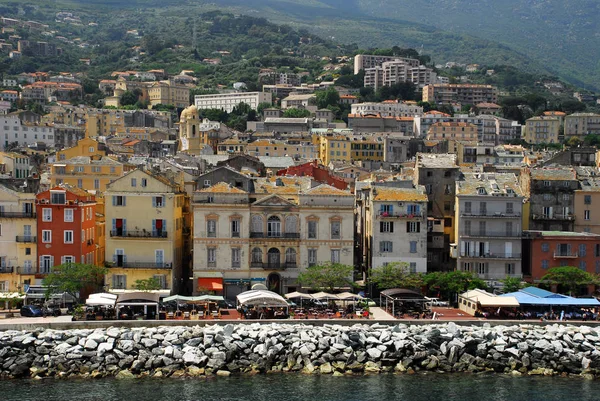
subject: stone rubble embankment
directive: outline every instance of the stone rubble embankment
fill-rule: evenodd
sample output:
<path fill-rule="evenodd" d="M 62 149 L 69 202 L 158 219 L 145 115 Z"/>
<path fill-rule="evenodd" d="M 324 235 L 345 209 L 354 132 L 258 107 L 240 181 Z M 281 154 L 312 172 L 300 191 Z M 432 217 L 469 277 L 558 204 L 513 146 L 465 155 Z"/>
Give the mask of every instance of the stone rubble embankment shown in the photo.
<path fill-rule="evenodd" d="M 514 375 L 576 375 L 591 379 L 600 376 L 600 327 L 550 325 L 476 326 L 460 326 L 450 323 L 424 326 L 400 324 L 394 326 L 371 324 L 310 326 L 303 324 L 233 324 L 199 327 L 166 326 L 143 328 L 111 327 L 107 329 L 90 329 L 17 331 L 13 330 L 0 332 L 0 378 L 89 377 L 192 377 L 208 375 L 252 374 L 278 372 L 299 372 L 307 374 L 356 374 L 435 372 L 496 372 Z"/>

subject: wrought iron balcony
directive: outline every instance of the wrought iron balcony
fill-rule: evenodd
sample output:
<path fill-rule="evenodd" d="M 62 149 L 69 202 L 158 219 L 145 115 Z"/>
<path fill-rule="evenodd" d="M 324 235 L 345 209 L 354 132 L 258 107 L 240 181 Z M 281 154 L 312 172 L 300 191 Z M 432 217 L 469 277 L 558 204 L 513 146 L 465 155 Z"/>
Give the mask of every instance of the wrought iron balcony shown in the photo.
<path fill-rule="evenodd" d="M 150 269 L 167 269 L 172 267 L 172 263 L 143 262 L 135 261 L 133 262 L 125 262 L 114 264 L 113 263 L 112 267 L 117 268 L 129 268 Z"/>
<path fill-rule="evenodd" d="M 468 212 L 461 212 L 459 217 L 474 218 L 497 219 L 519 219 L 522 217 L 521 213 L 517 213 L 489 212 L 484 211 L 480 213 Z"/>
<path fill-rule="evenodd" d="M 36 218 L 36 213 L 34 212 L 0 212 L 0 218 Z"/>
<path fill-rule="evenodd" d="M 574 259 L 579 257 L 578 253 L 576 252 L 554 252 L 554 255 L 553 255 L 555 259 L 565 258 L 568 259 Z"/>
<path fill-rule="evenodd" d="M 515 238 L 519 238 L 523 235 L 521 231 L 509 231 L 511 232 L 503 231 L 488 231 L 480 232 L 476 230 L 472 230 L 471 232 L 467 233 L 463 233 L 459 234 L 460 237 L 469 238 L 467 237 L 480 238 L 484 238 L 488 237 L 490 238 L 494 237 L 499 238 L 507 238 L 511 237 Z"/>
<path fill-rule="evenodd" d="M 0 266 L 0 273 L 12 273 L 14 268 L 11 266 Z"/>
<path fill-rule="evenodd" d="M 551 215 L 545 214 L 532 214 L 532 219 L 535 220 L 564 220 L 573 221 L 575 220 L 575 216 L 571 214 L 557 214 L 555 213 Z"/>
<path fill-rule="evenodd" d="M 425 215 L 422 211 L 410 213 L 406 212 L 389 212 L 379 211 L 378 215 L 376 216 L 380 219 L 406 219 L 421 218 Z"/>
<path fill-rule="evenodd" d="M 16 236 L 16 242 L 21 243 L 36 243 L 37 241 L 37 237 L 35 236 Z"/>
<path fill-rule="evenodd" d="M 265 234 L 266 233 L 260 232 L 250 232 L 250 238 L 255 238 L 278 239 L 299 239 L 300 237 L 300 233 L 298 232 L 289 233 L 279 232 L 269 232 Z"/>
<path fill-rule="evenodd" d="M 110 230 L 110 237 L 135 238 L 167 238 L 168 236 L 167 231 L 140 231 L 118 230 Z"/>
<path fill-rule="evenodd" d="M 520 253 L 490 253 L 481 255 L 477 255 L 465 253 L 461 253 L 460 256 L 462 258 L 485 259 L 515 259 L 520 260 L 522 256 Z"/>

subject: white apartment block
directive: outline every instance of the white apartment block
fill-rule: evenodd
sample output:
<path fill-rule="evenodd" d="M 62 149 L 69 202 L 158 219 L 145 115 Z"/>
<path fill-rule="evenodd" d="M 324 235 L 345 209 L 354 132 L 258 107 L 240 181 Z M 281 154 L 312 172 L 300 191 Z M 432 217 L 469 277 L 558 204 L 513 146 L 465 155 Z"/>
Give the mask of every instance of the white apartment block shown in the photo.
<path fill-rule="evenodd" d="M 17 142 L 21 146 L 27 146 L 36 143 L 44 143 L 48 146 L 54 146 L 54 127 L 43 124 L 32 124 L 22 122 L 17 115 L 5 115 L 0 117 L 0 137 L 4 147 L 13 142 Z"/>
<path fill-rule="evenodd" d="M 382 117 L 411 117 L 423 115 L 423 108 L 415 104 L 411 104 L 395 101 L 386 101 L 379 103 L 372 102 L 364 103 L 358 103 L 351 105 L 351 114 L 363 116 L 366 115 L 379 115 Z"/>
<path fill-rule="evenodd" d="M 455 217 L 456 243 L 451 251 L 451 255 L 456 258 L 458 270 L 474 272 L 482 279 L 490 281 L 493 286 L 495 281 L 510 277 L 522 277 L 521 261 L 522 255 L 521 241 L 522 231 L 523 201 L 524 197 L 516 176 L 510 173 L 465 173 L 463 180 L 456 182 L 456 201 Z"/>
<path fill-rule="evenodd" d="M 433 70 L 421 65 L 419 60 L 413 59 L 400 58 L 384 62 L 380 65 L 370 68 L 365 68 L 364 87 L 372 87 L 376 90 L 383 86 L 391 86 L 398 83 L 409 82 L 420 88 L 437 82 L 437 75 Z"/>
<path fill-rule="evenodd" d="M 587 135 L 595 134 L 596 135 L 600 134 L 600 115 L 592 113 L 575 113 L 565 117 L 564 124 L 564 131 L 565 139 L 572 137 L 577 137 L 582 139 Z"/>
<path fill-rule="evenodd" d="M 260 103 L 272 103 L 272 94 L 265 92 L 235 92 L 231 93 L 227 93 L 204 95 L 195 95 L 195 104 L 198 109 L 220 109 L 229 113 L 240 103 L 246 103 L 255 111 Z"/>
<path fill-rule="evenodd" d="M 517 128 L 512 121 L 504 119 L 499 117 L 487 115 L 472 116 L 464 115 L 456 115 L 452 117 L 440 114 L 427 114 L 414 117 L 414 133 L 416 137 L 424 137 L 428 134 L 430 127 L 434 124 L 442 122 L 467 123 L 477 125 L 478 142 L 494 144 L 502 144 L 507 143 L 517 138 Z"/>
<path fill-rule="evenodd" d="M 354 75 L 358 74 L 361 70 L 381 66 L 385 62 L 394 60 L 399 58 L 398 57 L 391 56 L 366 55 L 356 55 L 354 59 Z"/>

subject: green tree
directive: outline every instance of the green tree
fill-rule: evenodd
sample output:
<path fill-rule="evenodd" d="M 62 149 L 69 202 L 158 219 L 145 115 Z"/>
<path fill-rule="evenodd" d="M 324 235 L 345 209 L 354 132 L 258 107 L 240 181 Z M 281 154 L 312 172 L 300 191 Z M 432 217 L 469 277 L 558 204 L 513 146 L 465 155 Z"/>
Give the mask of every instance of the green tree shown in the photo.
<path fill-rule="evenodd" d="M 146 279 L 142 279 L 136 280 L 133 286 L 136 289 L 140 291 L 151 291 L 160 290 L 162 287 L 160 282 L 157 278 L 153 277 Z"/>
<path fill-rule="evenodd" d="M 333 291 L 335 288 L 353 286 L 353 274 L 354 268 L 350 265 L 346 265 L 338 263 L 329 263 L 311 266 L 298 275 L 298 282 L 304 287 L 319 290 Z"/>
<path fill-rule="evenodd" d="M 47 287 L 46 297 L 48 297 L 53 294 L 66 292 L 76 298 L 79 298 L 79 294 L 84 290 L 96 291 L 101 290 L 104 284 L 104 277 L 108 270 L 104 267 L 96 266 L 91 264 L 71 263 L 68 263 L 53 267 L 52 271 L 43 280 L 43 285 Z"/>
<path fill-rule="evenodd" d="M 323 91 L 318 91 L 315 93 L 316 97 L 316 103 L 319 109 L 324 109 L 329 107 L 327 106 L 334 106 L 339 104 L 340 98 L 339 93 L 332 86 Z"/>
<path fill-rule="evenodd" d="M 408 263 L 404 262 L 394 262 L 386 265 L 374 268 L 371 270 L 370 281 L 374 284 L 381 290 L 393 288 L 401 288 L 418 289 L 423 286 L 423 276 L 420 274 L 410 272 Z"/>
<path fill-rule="evenodd" d="M 265 109 L 274 107 L 271 103 L 265 102 L 261 102 L 263 103 L 258 104 L 257 109 L 258 110 L 256 110 L 259 115 L 263 115 L 264 108 Z"/>
<path fill-rule="evenodd" d="M 423 279 L 425 283 L 428 287 L 430 292 L 438 292 L 443 298 L 450 299 L 455 299 L 455 295 L 473 289 L 486 289 L 488 285 L 474 273 L 463 271 L 453 271 L 451 272 L 434 272 L 426 274 Z"/>
<path fill-rule="evenodd" d="M 131 91 L 125 91 L 122 95 L 120 99 L 120 102 L 122 106 L 132 105 L 136 104 L 138 100 L 138 96 L 136 96 L 136 94 Z"/>
<path fill-rule="evenodd" d="M 524 288 L 524 286 L 520 278 L 516 277 L 510 277 L 508 276 L 504 279 L 500 281 L 503 283 L 503 290 L 506 294 L 507 293 L 515 292 L 523 288 Z"/>
<path fill-rule="evenodd" d="M 597 277 L 585 271 L 573 266 L 562 266 L 549 269 L 547 274 L 544 275 L 541 279 L 541 283 L 547 283 L 554 284 L 565 287 L 568 291 L 570 295 L 575 292 L 582 286 L 599 283 Z"/>
<path fill-rule="evenodd" d="M 290 109 L 286 109 L 283 115 L 284 117 L 289 118 L 301 118 L 310 117 L 311 114 L 309 110 L 296 108 L 288 108 Z"/>

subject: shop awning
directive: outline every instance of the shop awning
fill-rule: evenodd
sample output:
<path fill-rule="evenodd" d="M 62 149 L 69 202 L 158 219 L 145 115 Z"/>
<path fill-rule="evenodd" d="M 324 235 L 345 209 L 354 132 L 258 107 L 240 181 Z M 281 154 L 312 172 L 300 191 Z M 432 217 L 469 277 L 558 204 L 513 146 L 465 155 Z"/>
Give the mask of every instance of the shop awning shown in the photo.
<path fill-rule="evenodd" d="M 239 305 L 249 305 L 271 307 L 288 307 L 289 305 L 285 299 L 280 295 L 270 291 L 260 290 L 251 290 L 240 294 L 236 297 Z"/>
<path fill-rule="evenodd" d="M 198 278 L 198 288 L 206 289 L 212 291 L 222 291 L 223 289 L 223 279 L 221 278 L 217 278 L 212 277 L 208 278 Z"/>

